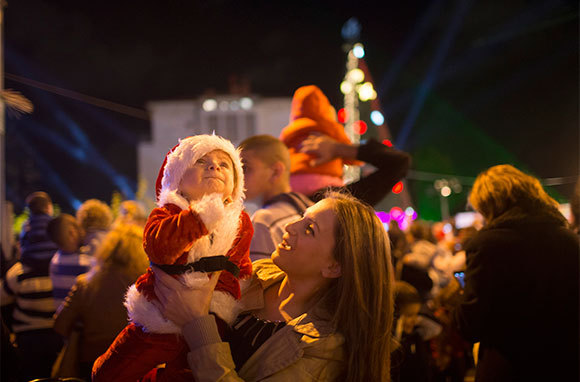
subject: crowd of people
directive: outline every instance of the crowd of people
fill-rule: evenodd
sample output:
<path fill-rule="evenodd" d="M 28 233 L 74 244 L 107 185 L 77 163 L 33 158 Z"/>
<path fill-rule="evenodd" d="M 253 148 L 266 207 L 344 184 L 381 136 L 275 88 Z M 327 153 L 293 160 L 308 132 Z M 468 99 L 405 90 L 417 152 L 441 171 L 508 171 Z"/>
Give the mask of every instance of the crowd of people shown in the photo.
<path fill-rule="evenodd" d="M 443 223 L 416 221 L 404 232 L 393 220 L 387 231 L 373 209 L 407 173 L 412 159 L 408 154 L 371 140 L 360 145 L 349 142 L 326 96 L 315 86 L 304 86 L 294 93 L 289 125 L 282 129 L 280 138 L 262 135 L 247 138 L 237 149 L 226 139 L 211 134 L 185 137 L 169 151 L 160 169 L 156 185 L 157 206 L 149 214 L 137 201 L 124 201 L 115 217 L 109 205 L 94 199 L 85 201 L 74 216 L 62 213 L 55 217 L 49 194 L 35 191 L 25 199 L 30 215 L 19 236 L 19 257 L 15 264 L 3 264 L 2 287 L 2 381 L 12 381 L 72 377 L 86 381 L 303 381 L 463 381 L 471 371 L 478 381 L 578 380 L 578 328 L 579 274 L 578 194 L 572 197 L 573 221 L 568 222 L 537 179 L 509 165 L 492 166 L 477 177 L 468 201 L 484 220 L 468 227 L 443 229 Z M 348 185 L 343 184 L 343 164 L 357 165 L 373 164 L 375 171 Z M 245 200 L 260 206 L 250 217 L 244 209 Z"/>

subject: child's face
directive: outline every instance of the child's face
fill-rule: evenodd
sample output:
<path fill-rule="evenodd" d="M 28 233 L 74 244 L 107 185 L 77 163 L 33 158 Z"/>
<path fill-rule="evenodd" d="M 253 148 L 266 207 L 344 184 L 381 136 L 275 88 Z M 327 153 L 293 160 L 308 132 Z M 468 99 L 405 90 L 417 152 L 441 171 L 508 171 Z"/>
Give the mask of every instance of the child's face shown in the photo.
<path fill-rule="evenodd" d="M 184 197 L 189 200 L 199 200 L 204 194 L 221 193 L 224 199 L 231 198 L 234 187 L 234 168 L 233 163 L 228 154 L 221 150 L 214 150 L 200 158 L 194 165 L 187 169 L 182 178 L 179 186 L 179 190 Z"/>

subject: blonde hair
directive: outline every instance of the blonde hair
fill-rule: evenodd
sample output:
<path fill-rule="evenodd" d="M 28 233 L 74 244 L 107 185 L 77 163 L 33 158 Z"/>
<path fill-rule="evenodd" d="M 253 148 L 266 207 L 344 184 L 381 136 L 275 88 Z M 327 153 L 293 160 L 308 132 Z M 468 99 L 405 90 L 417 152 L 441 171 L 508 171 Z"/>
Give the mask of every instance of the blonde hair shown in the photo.
<path fill-rule="evenodd" d="M 344 381 L 390 381 L 391 330 L 393 319 L 393 286 L 394 280 L 388 234 L 372 208 L 351 196 L 334 192 L 326 194 L 336 215 L 337 222 L 335 230 L 336 240 L 334 251 L 334 257 L 341 266 L 342 277 L 337 278 L 331 290 L 331 300 L 334 306 L 335 315 L 334 322 L 338 330 L 345 338 L 347 360 Z"/>
<path fill-rule="evenodd" d="M 113 215 L 110 207 L 102 201 L 95 199 L 89 199 L 80 206 L 76 213 L 76 218 L 83 229 L 88 232 L 98 230 L 107 230 L 111 226 L 113 219 Z"/>
<path fill-rule="evenodd" d="M 136 277 L 145 272 L 149 265 L 148 257 L 143 249 L 143 228 L 134 224 L 125 224 L 121 223 L 107 233 L 97 250 L 95 256 L 100 265 L 109 264 L 119 268 L 127 274 Z"/>
<path fill-rule="evenodd" d="M 142 227 L 144 226 L 146 221 L 147 217 L 145 210 L 142 204 L 136 201 L 130 200 L 126 200 L 121 203 L 119 209 L 119 214 L 113 223 L 113 229 L 121 225 L 126 224 L 135 224 Z"/>
<path fill-rule="evenodd" d="M 532 212 L 540 210 L 546 210 L 561 216 L 558 210 L 558 203 L 546 193 L 538 179 L 524 173 L 510 165 L 496 165 L 479 174 L 474 183 L 469 199 L 470 204 L 481 213 L 488 223 L 508 212 L 516 210 L 520 213 Z"/>

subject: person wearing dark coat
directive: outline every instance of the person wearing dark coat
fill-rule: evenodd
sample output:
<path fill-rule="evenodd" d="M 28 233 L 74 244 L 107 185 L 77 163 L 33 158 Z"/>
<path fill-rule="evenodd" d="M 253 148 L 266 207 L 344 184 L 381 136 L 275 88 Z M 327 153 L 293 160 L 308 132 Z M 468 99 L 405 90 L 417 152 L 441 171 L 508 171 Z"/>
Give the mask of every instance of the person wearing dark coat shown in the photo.
<path fill-rule="evenodd" d="M 486 170 L 477 177 L 469 200 L 471 204 L 486 220 L 485 226 L 466 247 L 465 287 L 461 302 L 454 315 L 458 330 L 467 341 L 480 343 L 475 381 L 577 381 L 579 366 L 579 244 L 578 236 L 571 231 L 566 220 L 558 210 L 557 203 L 545 192 L 537 179 L 523 173 L 509 165 L 499 165 Z"/>

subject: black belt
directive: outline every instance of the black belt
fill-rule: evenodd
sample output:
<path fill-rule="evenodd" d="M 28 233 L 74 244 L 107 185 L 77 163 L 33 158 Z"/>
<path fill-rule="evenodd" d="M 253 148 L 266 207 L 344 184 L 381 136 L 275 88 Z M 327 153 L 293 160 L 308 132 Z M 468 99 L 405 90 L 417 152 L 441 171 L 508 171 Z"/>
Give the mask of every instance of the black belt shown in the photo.
<path fill-rule="evenodd" d="M 169 265 L 165 264 L 156 264 L 152 262 L 150 264 L 162 269 L 166 274 L 174 275 L 183 274 L 190 271 L 204 272 L 208 273 L 222 270 L 226 270 L 236 277 L 238 277 L 240 270 L 238 266 L 229 260 L 226 256 L 221 255 L 219 256 L 204 257 L 193 263 L 181 264 L 173 264 Z"/>

